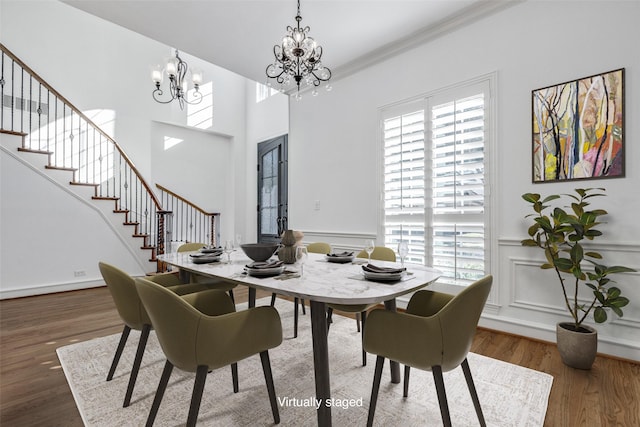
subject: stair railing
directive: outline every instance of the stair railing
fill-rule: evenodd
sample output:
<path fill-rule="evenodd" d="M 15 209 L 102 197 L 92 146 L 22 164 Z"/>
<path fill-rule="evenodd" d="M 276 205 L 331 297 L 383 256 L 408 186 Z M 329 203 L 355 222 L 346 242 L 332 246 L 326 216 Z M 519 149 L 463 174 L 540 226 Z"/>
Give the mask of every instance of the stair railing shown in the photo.
<path fill-rule="evenodd" d="M 167 221 L 167 243 L 190 242 L 200 242 L 216 246 L 220 246 L 220 213 L 214 213 L 208 212 L 182 197 L 160 185 L 156 185 L 160 192 L 160 199 L 163 206 L 172 213 L 171 219 Z"/>
<path fill-rule="evenodd" d="M 0 96 L 2 107 L 0 114 L 0 131 L 23 135 L 22 151 L 37 152 L 48 155 L 47 169 L 60 169 L 74 172 L 71 184 L 95 186 L 94 199 L 115 200 L 115 212 L 125 213 L 125 225 L 135 226 L 132 236 L 143 238 L 141 248 L 152 250 L 149 261 L 155 261 L 155 255 L 164 253 L 164 216 L 171 214 L 162 208 L 160 202 L 131 161 L 118 144 L 88 117 L 54 89 L 1 43 L 2 55 L 0 61 Z"/>

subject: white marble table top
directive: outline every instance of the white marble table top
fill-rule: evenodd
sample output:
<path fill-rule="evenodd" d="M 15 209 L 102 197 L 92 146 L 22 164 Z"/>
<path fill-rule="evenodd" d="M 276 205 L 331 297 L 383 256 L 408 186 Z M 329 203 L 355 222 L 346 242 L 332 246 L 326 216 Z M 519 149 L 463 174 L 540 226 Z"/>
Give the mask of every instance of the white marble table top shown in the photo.
<path fill-rule="evenodd" d="M 231 263 L 226 263 L 227 258 L 226 253 L 221 257 L 221 261 L 207 264 L 194 264 L 189 255 L 195 252 L 174 253 L 157 256 L 160 260 L 184 270 L 212 277 L 219 277 L 256 288 L 279 294 L 332 304 L 371 304 L 389 300 L 414 291 L 431 284 L 439 278 L 441 273 L 435 269 L 407 263 L 407 275 L 399 282 L 385 283 L 366 280 L 362 273 L 362 264 L 368 260 L 356 258 L 356 263 L 339 264 L 326 261 L 324 255 L 311 253 L 305 263 L 302 277 L 298 274 L 300 270 L 299 264 L 285 264 L 285 273 L 279 276 L 262 278 L 249 276 L 244 271 L 244 266 L 253 262 L 239 249 L 231 253 Z M 383 267 L 400 267 L 400 263 L 396 263 L 372 260 L 372 264 Z"/>

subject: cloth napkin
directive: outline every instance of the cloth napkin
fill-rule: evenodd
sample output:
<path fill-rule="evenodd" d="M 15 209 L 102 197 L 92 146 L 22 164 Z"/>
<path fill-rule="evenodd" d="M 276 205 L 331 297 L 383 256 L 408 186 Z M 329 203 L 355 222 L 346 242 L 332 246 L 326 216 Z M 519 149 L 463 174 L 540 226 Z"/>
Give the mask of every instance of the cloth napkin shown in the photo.
<path fill-rule="evenodd" d="M 221 247 L 206 246 L 203 246 L 200 250 L 201 253 L 214 255 L 218 255 L 223 253 L 223 251 Z"/>
<path fill-rule="evenodd" d="M 340 253 L 335 253 L 327 254 L 327 256 L 332 257 L 348 257 L 353 255 L 353 252 L 349 252 L 345 251 Z"/>
<path fill-rule="evenodd" d="M 363 265 L 362 268 L 365 271 L 375 273 L 379 273 L 396 274 L 404 272 L 407 268 L 400 268 L 382 267 L 376 266 L 372 264 L 366 264 L 368 265 Z"/>
<path fill-rule="evenodd" d="M 201 259 L 208 258 L 214 258 L 220 256 L 222 253 L 222 251 L 219 252 L 203 253 L 190 254 L 189 256 L 193 258 L 197 258 Z"/>
<path fill-rule="evenodd" d="M 261 262 L 254 262 L 248 265 L 246 265 L 247 268 L 256 269 L 265 269 L 278 267 L 284 264 L 284 262 L 280 260 L 271 260 L 273 261 Z"/>

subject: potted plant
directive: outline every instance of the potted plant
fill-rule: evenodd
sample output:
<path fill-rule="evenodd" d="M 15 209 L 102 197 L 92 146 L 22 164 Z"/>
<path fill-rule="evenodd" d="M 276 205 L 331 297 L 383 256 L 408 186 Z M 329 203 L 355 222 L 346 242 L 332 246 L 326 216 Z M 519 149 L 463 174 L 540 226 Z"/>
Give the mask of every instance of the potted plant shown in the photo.
<path fill-rule="evenodd" d="M 562 322 L 557 325 L 557 343 L 563 362 L 570 366 L 582 369 L 590 369 L 597 353 L 597 333 L 594 328 L 582 323 L 593 310 L 593 318 L 596 323 L 602 323 L 608 319 L 607 308 L 620 317 L 624 315 L 622 309 L 630 302 L 613 283 L 609 276 L 616 273 L 631 272 L 636 270 L 622 266 L 608 266 L 602 263 L 602 254 L 583 248 L 583 242 L 604 235 L 596 227 L 603 223 L 598 220 L 608 213 L 602 209 L 589 210 L 591 198 L 605 196 L 603 188 L 580 189 L 574 189 L 575 194 L 550 195 L 544 198 L 540 194 L 532 193 L 523 194 L 522 198 L 531 204 L 534 213 L 528 215 L 524 218 L 533 218 L 533 222 L 528 229 L 529 238 L 521 241 L 522 246 L 539 247 L 544 251 L 546 261 L 541 265 L 542 269 L 555 269 L 564 298 L 566 306 L 573 320 L 572 322 Z M 590 288 L 593 296 L 590 302 L 584 303 L 579 298 L 579 290 L 584 286 Z M 548 203 L 555 200 L 571 204 L 565 207 L 553 206 Z M 584 261 L 592 263 L 592 268 L 585 269 Z"/>

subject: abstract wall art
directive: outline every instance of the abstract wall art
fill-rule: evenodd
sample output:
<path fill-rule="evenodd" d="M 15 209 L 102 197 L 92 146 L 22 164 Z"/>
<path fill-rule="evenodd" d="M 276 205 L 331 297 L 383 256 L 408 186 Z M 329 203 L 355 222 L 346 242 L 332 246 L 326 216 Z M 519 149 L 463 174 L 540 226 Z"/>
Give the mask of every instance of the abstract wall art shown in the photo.
<path fill-rule="evenodd" d="M 624 68 L 612 71 L 603 73 L 532 91 L 532 167 L 534 183 L 587 179 L 624 177 Z"/>

